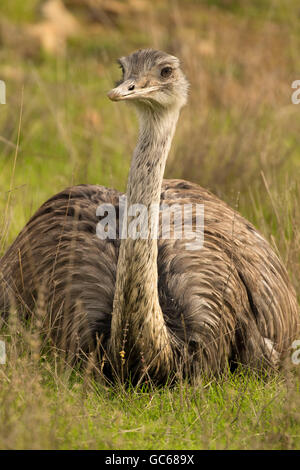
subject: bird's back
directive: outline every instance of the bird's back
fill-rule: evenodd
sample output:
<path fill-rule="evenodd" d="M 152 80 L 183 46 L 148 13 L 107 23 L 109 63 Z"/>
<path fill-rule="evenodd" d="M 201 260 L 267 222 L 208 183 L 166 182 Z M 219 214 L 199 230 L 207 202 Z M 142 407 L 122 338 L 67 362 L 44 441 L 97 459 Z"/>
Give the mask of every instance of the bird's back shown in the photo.
<path fill-rule="evenodd" d="M 204 243 L 201 249 L 185 250 L 185 240 L 158 239 L 159 299 L 169 331 L 179 345 L 187 344 L 193 369 L 215 372 L 223 368 L 228 360 L 257 365 L 262 359 L 275 363 L 289 347 L 296 334 L 298 326 L 297 301 L 285 268 L 269 245 L 250 223 L 215 196 L 197 185 L 180 180 L 164 180 L 161 202 L 167 205 L 178 204 L 204 204 Z M 3 313 L 2 318 L 7 318 L 12 297 L 26 317 L 30 317 L 36 309 L 38 301 L 44 305 L 45 323 L 58 346 L 69 350 L 94 348 L 97 336 L 104 350 L 109 338 L 120 238 L 103 240 L 97 237 L 96 228 L 99 219 L 95 213 L 100 204 L 111 204 L 115 207 L 118 222 L 120 193 L 100 186 L 80 185 L 65 190 L 45 202 L 30 220 L 0 261 L 0 309 Z"/>
<path fill-rule="evenodd" d="M 184 181 L 174 180 L 165 182 L 162 196 L 169 204 L 184 203 L 204 204 L 204 243 L 200 250 L 191 251 L 184 249 L 185 240 L 177 240 L 175 244 L 167 240 L 159 244 L 161 255 L 158 259 L 160 277 L 170 278 L 168 299 L 175 299 L 181 306 L 171 311 L 182 312 L 186 327 L 182 329 L 178 328 L 178 334 L 185 335 L 191 334 L 191 341 L 202 345 L 196 359 L 196 364 L 201 364 L 201 357 L 205 359 L 204 369 L 222 368 L 228 360 L 260 367 L 263 361 L 276 366 L 280 359 L 288 350 L 299 328 L 299 318 L 296 296 L 285 268 L 269 244 L 247 220 L 215 196 L 197 185 Z M 173 322 L 171 313 L 168 322 L 179 327 L 179 318 Z M 161 298 L 164 290 L 161 285 Z"/>

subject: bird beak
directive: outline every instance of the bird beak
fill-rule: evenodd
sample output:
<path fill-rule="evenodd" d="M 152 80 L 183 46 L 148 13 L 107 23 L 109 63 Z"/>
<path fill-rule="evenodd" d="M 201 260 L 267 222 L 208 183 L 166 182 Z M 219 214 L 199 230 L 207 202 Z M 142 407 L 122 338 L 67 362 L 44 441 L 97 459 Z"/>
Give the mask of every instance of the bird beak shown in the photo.
<path fill-rule="evenodd" d="M 133 99 L 131 100 L 138 99 L 149 98 L 152 93 L 159 90 L 159 86 L 155 86 L 145 87 L 143 82 L 138 81 L 130 79 L 125 81 L 107 93 L 108 98 L 114 101 L 128 100 Z"/>
<path fill-rule="evenodd" d="M 126 80 L 126 81 L 122 83 L 108 92 L 107 94 L 108 98 L 112 100 L 113 101 L 118 101 L 127 99 L 134 96 L 135 94 L 135 84 L 133 80 Z"/>

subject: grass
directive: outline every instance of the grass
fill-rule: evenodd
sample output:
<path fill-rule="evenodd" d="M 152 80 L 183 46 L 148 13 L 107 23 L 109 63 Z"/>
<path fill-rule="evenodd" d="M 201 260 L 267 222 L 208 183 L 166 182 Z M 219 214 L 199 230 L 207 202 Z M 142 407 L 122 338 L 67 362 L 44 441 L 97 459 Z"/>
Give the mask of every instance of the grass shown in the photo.
<path fill-rule="evenodd" d="M 183 382 L 171 389 L 164 387 L 160 389 L 149 386 L 125 389 L 120 386 L 112 388 L 94 379 L 87 372 L 71 371 L 63 367 L 59 355 L 41 355 L 41 344 L 36 330 L 24 331 L 21 325 L 11 325 L 6 340 L 10 347 L 7 365 L 1 368 L 0 411 L 1 428 L 0 437 L 0 448 L 11 449 L 135 449 L 246 449 L 298 449 L 300 443 L 299 422 L 299 375 L 292 374 L 270 378 L 265 380 L 240 370 L 217 381 L 204 382 L 195 387 Z"/>
<path fill-rule="evenodd" d="M 53 194 L 69 185 L 88 182 L 124 189 L 137 129 L 135 117 L 131 109 L 109 103 L 105 94 L 119 74 L 114 59 L 138 47 L 153 46 L 168 50 L 181 57 L 191 85 L 189 104 L 183 111 L 166 171 L 166 177 L 183 177 L 207 187 L 238 209 L 257 226 L 278 252 L 286 265 L 300 300 L 300 218 L 299 211 L 300 141 L 299 106 L 291 104 L 291 83 L 299 77 L 300 61 L 299 57 L 300 33 L 296 19 L 300 6 L 293 0 L 253 2 L 213 1 L 156 2 L 141 9 L 107 16 L 99 22 L 89 20 L 84 7 L 74 10 L 78 19 L 85 24 L 85 31 L 67 39 L 61 54 L 48 53 L 27 33 L 34 21 L 41 21 L 35 0 L 27 2 L 2 1 L 0 8 L 0 79 L 5 80 L 7 89 L 6 105 L 0 105 L 0 251 L 4 251 L 40 204 Z M 12 325 L 6 336 L 8 360 L 6 365 L 0 365 L 0 448 L 83 449 L 297 449 L 300 443 L 299 367 L 265 381 L 241 371 L 212 383 L 203 382 L 197 388 L 181 382 L 173 389 L 133 389 L 111 388 L 95 381 L 85 373 L 65 370 L 55 355 L 43 353 L 38 334 Z M 72 0 L 66 2 L 72 11 Z"/>

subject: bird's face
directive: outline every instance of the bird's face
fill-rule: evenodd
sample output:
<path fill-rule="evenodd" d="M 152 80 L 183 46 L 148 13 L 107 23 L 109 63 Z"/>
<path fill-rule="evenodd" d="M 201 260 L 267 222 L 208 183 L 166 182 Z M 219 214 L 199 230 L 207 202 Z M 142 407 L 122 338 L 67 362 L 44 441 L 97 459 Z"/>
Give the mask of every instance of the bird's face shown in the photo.
<path fill-rule="evenodd" d="M 108 94 L 109 98 L 114 101 L 130 101 L 138 106 L 160 107 L 165 108 L 176 107 L 181 108 L 187 101 L 188 83 L 183 73 L 180 68 L 179 61 L 176 57 L 163 52 L 151 49 L 146 49 L 137 51 L 126 57 L 122 57 L 118 61 L 122 71 L 122 78 Z"/>

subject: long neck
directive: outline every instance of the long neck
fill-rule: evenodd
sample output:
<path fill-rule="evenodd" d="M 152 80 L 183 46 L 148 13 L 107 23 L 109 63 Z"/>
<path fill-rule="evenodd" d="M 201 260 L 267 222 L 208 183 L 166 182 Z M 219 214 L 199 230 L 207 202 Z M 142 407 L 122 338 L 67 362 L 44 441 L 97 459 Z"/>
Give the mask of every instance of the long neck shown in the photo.
<path fill-rule="evenodd" d="M 165 166 L 170 147 L 175 130 L 179 112 L 176 110 L 167 112 L 155 113 L 151 111 L 144 111 L 139 115 L 140 125 L 138 142 L 133 154 L 127 188 L 127 196 L 128 204 L 132 204 L 139 203 L 147 206 L 160 201 L 161 188 Z"/>
<path fill-rule="evenodd" d="M 159 302 L 158 289 L 157 255 L 158 253 L 157 240 L 154 239 L 150 228 L 158 224 L 158 211 L 154 212 L 150 209 L 160 202 L 161 189 L 166 161 L 179 114 L 177 110 L 159 115 L 149 111 L 140 115 L 140 127 L 138 143 L 134 151 L 128 180 L 127 193 L 127 212 L 135 204 L 141 204 L 152 217 L 147 219 L 146 226 L 148 233 L 142 238 L 133 239 L 129 236 L 121 240 L 117 269 L 117 276 L 112 316 L 110 345 L 114 359 L 115 367 L 120 370 L 130 369 L 134 361 L 139 363 L 133 366 L 148 372 L 167 375 L 173 368 L 173 357 L 170 339 Z M 127 217 L 127 230 L 132 219 Z"/>

